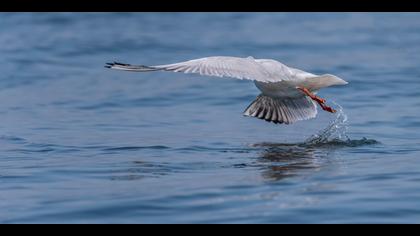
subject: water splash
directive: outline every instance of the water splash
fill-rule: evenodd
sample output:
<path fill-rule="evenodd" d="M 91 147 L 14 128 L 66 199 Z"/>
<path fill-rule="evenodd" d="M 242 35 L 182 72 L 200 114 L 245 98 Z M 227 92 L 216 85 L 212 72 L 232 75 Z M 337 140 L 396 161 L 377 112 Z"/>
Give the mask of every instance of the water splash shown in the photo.
<path fill-rule="evenodd" d="M 343 109 L 340 105 L 333 102 L 338 108 L 336 117 L 326 128 L 306 139 L 304 143 L 307 144 L 312 144 L 325 143 L 334 140 L 341 140 L 345 139 L 349 140 L 349 137 L 347 136 L 348 124 L 348 118 Z"/>
<path fill-rule="evenodd" d="M 301 145 L 306 146 L 348 146 L 352 147 L 364 145 L 378 144 L 379 142 L 372 139 L 368 139 L 364 137 L 359 140 L 352 140 L 348 137 L 347 133 L 348 129 L 348 118 L 343 109 L 338 103 L 332 102 L 338 107 L 335 119 L 324 129 L 306 139 Z"/>

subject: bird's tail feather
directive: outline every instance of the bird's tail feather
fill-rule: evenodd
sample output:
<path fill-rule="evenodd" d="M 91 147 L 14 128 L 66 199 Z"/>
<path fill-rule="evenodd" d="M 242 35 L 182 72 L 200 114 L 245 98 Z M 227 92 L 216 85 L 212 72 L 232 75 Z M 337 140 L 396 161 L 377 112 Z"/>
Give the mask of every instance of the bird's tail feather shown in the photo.
<path fill-rule="evenodd" d="M 306 96 L 298 98 L 273 98 L 260 94 L 247 108 L 244 112 L 244 116 L 250 116 L 265 120 L 269 122 L 289 124 L 293 123 L 299 120 L 305 120 L 316 117 L 317 111 L 316 106 L 313 101 Z"/>
<path fill-rule="evenodd" d="M 108 68 L 119 70 L 131 71 L 138 72 L 146 72 L 153 71 L 162 70 L 162 68 L 152 67 L 153 66 L 137 65 L 126 64 L 122 63 L 115 62 L 111 63 L 106 63 L 105 67 Z"/>

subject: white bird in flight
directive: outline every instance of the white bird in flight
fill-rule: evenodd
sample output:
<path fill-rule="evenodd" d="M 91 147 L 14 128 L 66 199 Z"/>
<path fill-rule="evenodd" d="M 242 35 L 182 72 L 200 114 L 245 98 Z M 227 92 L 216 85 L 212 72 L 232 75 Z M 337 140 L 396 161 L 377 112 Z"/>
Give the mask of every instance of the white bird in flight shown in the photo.
<path fill-rule="evenodd" d="M 279 124 L 291 124 L 297 121 L 310 119 L 316 117 L 317 111 L 316 102 L 324 110 L 332 113 L 337 112 L 325 104 L 326 100 L 315 95 L 322 88 L 337 85 L 345 85 L 347 82 L 336 76 L 329 74 L 317 75 L 287 66 L 275 60 L 269 59 L 255 59 L 251 57 L 244 58 L 224 56 L 213 56 L 171 64 L 151 66 L 125 64 L 116 62 L 108 64 L 104 67 L 120 70 L 138 72 L 163 71 L 168 71 L 190 73 L 196 73 L 201 75 L 223 77 L 252 80 L 261 93 L 245 110 L 243 114 Z"/>

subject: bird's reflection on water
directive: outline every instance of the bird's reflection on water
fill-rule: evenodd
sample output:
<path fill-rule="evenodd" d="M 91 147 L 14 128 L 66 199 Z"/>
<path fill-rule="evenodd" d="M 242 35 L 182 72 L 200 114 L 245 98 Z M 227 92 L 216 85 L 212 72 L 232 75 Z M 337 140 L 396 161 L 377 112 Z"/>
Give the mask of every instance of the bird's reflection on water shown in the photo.
<path fill-rule="evenodd" d="M 293 144 L 279 143 L 265 143 L 253 144 L 252 147 L 262 148 L 257 160 L 257 165 L 262 167 L 263 171 L 262 174 L 265 179 L 274 180 L 279 180 L 304 173 L 307 171 L 313 172 L 319 170 L 326 161 L 331 158 L 326 158 L 333 154 L 334 150 L 342 148 L 353 148 L 366 145 L 376 145 L 381 143 L 376 140 L 364 138 L 360 139 L 345 139 L 333 138 L 329 140 L 324 140 L 322 137 L 318 139 L 309 139 L 302 143 Z"/>
<path fill-rule="evenodd" d="M 279 180 L 300 174 L 306 171 L 315 171 L 321 167 L 322 163 L 326 156 L 330 155 L 331 150 L 342 147 L 353 147 L 361 145 L 376 143 L 376 141 L 364 138 L 360 140 L 351 140 L 346 136 L 347 128 L 347 116 L 340 105 L 334 102 L 337 108 L 337 112 L 335 118 L 324 128 L 301 143 L 290 144 L 286 143 L 262 143 L 251 145 L 254 147 L 262 148 L 263 150 L 260 155 L 257 162 L 264 167 L 263 173 L 262 174 L 265 179 L 275 180 Z"/>
<path fill-rule="evenodd" d="M 259 155 L 256 163 L 262 170 L 262 176 L 264 179 L 277 181 L 282 179 L 299 175 L 307 171 L 315 171 L 320 168 L 322 163 L 320 159 L 328 155 L 328 151 L 322 149 L 318 149 L 314 147 L 309 147 L 297 144 L 279 144 L 264 143 L 260 144 L 255 144 L 252 146 L 265 148 Z"/>

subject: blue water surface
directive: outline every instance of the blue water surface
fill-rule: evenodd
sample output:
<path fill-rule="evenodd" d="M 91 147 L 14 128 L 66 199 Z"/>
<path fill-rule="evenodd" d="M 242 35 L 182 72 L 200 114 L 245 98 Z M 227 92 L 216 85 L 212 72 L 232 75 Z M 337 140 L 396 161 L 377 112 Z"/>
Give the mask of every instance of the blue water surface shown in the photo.
<path fill-rule="evenodd" d="M 114 13 L 0 13 L 0 223 L 420 223 L 420 13 Z M 213 55 L 222 55 L 276 59 L 290 66 L 320 74 L 327 73 L 334 74 L 348 81 L 349 85 L 329 88 L 318 93 L 333 107 L 342 107 L 336 115 L 319 110 L 317 118 L 287 126 L 270 123 L 241 115 L 243 111 L 259 93 L 253 82 L 170 72 L 136 73 L 115 71 L 104 68 L 105 62 L 116 61 L 137 64 L 165 64 Z"/>

